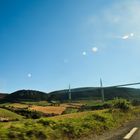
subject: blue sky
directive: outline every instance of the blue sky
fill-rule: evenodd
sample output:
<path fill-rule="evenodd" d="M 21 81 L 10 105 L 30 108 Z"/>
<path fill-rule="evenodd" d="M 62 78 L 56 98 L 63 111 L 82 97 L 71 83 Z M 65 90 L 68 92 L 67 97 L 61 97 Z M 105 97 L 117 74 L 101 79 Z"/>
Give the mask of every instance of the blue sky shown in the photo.
<path fill-rule="evenodd" d="M 95 86 L 99 86 L 99 79 L 102 78 L 104 86 L 111 85 L 135 82 L 140 82 L 140 67 L 139 63 L 140 57 L 140 20 L 139 16 L 140 12 L 140 1 L 138 0 L 93 0 L 19 0 L 0 0 L 0 92 L 12 92 L 21 89 L 34 89 L 49 92 L 55 90 L 67 88 L 70 83 L 73 88 L 78 87 Z"/>

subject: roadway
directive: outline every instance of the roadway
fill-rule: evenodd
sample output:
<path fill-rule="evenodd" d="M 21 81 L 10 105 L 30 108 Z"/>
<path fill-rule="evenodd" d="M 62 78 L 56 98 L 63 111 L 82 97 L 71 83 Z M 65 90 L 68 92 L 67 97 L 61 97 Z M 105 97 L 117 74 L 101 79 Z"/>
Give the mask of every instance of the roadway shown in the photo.
<path fill-rule="evenodd" d="M 109 132 L 107 132 L 100 136 L 96 136 L 94 134 L 94 136 L 92 135 L 88 137 L 80 139 L 78 140 L 140 140 L 140 119 L 138 119 L 122 124 L 122 126 L 117 129 L 113 130 Z M 126 135 L 130 134 L 129 133 L 133 131 L 133 130 L 135 131 L 129 139 L 125 139 L 123 138 L 127 136 Z"/>
<path fill-rule="evenodd" d="M 112 133 L 108 135 L 111 135 L 97 140 L 140 140 L 140 119 L 137 119 L 137 120 L 129 122 L 125 124 L 118 129 L 113 132 L 113 131 L 109 133 Z"/>
<path fill-rule="evenodd" d="M 132 136 L 133 137 L 129 139 L 131 140 L 140 140 L 140 127 L 137 132 Z"/>

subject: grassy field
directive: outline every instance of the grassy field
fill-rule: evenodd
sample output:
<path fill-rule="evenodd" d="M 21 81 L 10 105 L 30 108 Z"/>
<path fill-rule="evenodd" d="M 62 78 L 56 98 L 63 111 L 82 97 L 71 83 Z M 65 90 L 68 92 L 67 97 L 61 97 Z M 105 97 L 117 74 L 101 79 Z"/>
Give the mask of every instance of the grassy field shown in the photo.
<path fill-rule="evenodd" d="M 6 106 L 8 106 L 16 108 L 26 108 L 30 105 L 18 103 L 11 103 Z"/>
<path fill-rule="evenodd" d="M 77 99 L 77 103 L 84 105 L 92 106 L 95 105 L 102 105 L 104 103 L 100 100 L 80 100 L 78 101 Z"/>
<path fill-rule="evenodd" d="M 81 102 L 65 103 L 59 105 L 61 106 L 42 106 L 18 103 L 5 104 L 5 105 L 10 108 L 6 108 L 9 109 L 12 107 L 13 112 L 16 108 L 20 114 L 24 116 L 31 114 L 33 117 L 29 117 L 23 120 L 21 116 L 14 113 L 5 109 L 0 109 L 0 117 L 3 118 L 11 118 L 11 120 L 16 118 L 20 121 L 13 122 L 15 121 L 5 122 L 0 122 L 0 127 L 3 129 L 0 129 L 0 139 L 5 140 L 18 140 L 22 138 L 22 140 L 58 140 L 68 140 L 72 139 L 76 140 L 82 137 L 88 137 L 89 134 L 95 135 L 93 134 L 98 135 L 102 134 L 106 131 L 110 131 L 112 129 L 117 128 L 122 125 L 126 122 L 136 118 L 140 118 L 140 106 L 136 107 L 132 106 L 130 102 L 126 100 L 122 99 L 116 99 L 112 101 L 107 102 L 110 104 L 109 108 L 97 110 L 92 110 L 92 106 L 95 106 L 104 105 L 100 102 L 89 101 L 88 107 L 91 107 L 92 112 L 91 110 L 87 111 L 86 108 L 83 112 L 79 112 L 79 108 L 86 104 L 85 101 Z M 36 112 L 32 112 L 34 110 L 45 113 L 54 113 L 58 114 L 58 116 L 49 117 L 45 117 L 43 114 L 40 119 L 40 117 L 33 118 L 35 117 L 33 116 L 39 114 Z M 65 110 L 65 114 L 61 115 L 60 114 L 64 113 Z M 27 108 L 25 110 L 25 107 L 29 107 Z"/>
<path fill-rule="evenodd" d="M 50 105 L 51 104 L 46 101 L 38 101 L 36 102 L 22 102 L 22 104 L 31 105 L 46 106 Z"/>
<path fill-rule="evenodd" d="M 0 120 L 6 119 L 4 120 L 8 119 L 9 120 L 17 120 L 18 118 L 18 120 L 22 119 L 22 116 L 19 115 L 15 113 L 5 109 L 0 108 Z"/>
<path fill-rule="evenodd" d="M 35 105 L 42 106 L 47 106 L 51 104 L 46 101 L 37 101 L 35 102 L 26 102 L 12 103 L 4 103 L 0 104 L 0 106 L 12 106 L 18 108 L 25 108 L 29 106 Z"/>
<path fill-rule="evenodd" d="M 140 114 L 140 108 L 138 107 L 139 108 L 134 108 L 131 110 L 127 112 L 120 111 L 119 109 L 115 109 L 113 110 L 107 109 L 99 111 L 93 111 L 83 112 L 58 116 L 60 117 L 43 118 L 36 120 L 24 120 L 17 122 L 13 122 L 7 123 L 7 127 L 3 127 L 6 125 L 1 123 L 0 122 L 0 127 L 4 129 L 0 129 L 0 137 L 1 139 L 16 140 L 20 139 L 22 137 L 23 140 L 47 140 L 45 139 L 52 140 L 64 140 L 75 139 L 75 140 L 81 137 L 86 137 L 91 134 L 95 135 L 100 134 L 101 134 L 106 131 L 108 131 L 114 128 L 116 128 L 123 124 L 123 123 L 135 118 L 139 116 Z"/>
<path fill-rule="evenodd" d="M 72 119 L 75 118 L 83 118 L 88 115 L 95 113 L 101 113 L 106 111 L 104 110 L 100 110 L 96 111 L 90 111 L 80 112 L 67 114 L 56 116 L 50 118 L 50 119 L 57 120 L 71 119 L 72 117 Z"/>

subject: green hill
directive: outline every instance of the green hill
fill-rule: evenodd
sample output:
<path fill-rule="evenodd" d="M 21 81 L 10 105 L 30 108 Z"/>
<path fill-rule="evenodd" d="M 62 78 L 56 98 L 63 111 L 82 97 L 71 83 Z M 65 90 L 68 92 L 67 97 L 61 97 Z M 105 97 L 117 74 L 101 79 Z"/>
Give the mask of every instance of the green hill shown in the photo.
<path fill-rule="evenodd" d="M 139 98 L 140 100 L 140 89 L 128 88 L 118 88 L 114 87 L 112 88 L 106 88 L 104 89 L 105 99 L 107 100 L 112 99 L 116 97 L 119 97 L 129 99 L 137 99 Z M 101 89 L 97 87 L 93 88 L 95 87 L 88 87 L 84 88 L 79 88 L 73 89 L 71 90 L 72 100 L 76 100 L 89 99 L 101 99 Z M 49 94 L 48 100 L 58 100 L 62 101 L 64 100 L 68 100 L 68 89 L 66 90 L 55 91 L 50 93 Z"/>
<path fill-rule="evenodd" d="M 47 94 L 44 92 L 32 90 L 20 90 L 7 95 L 2 101 L 8 102 L 12 102 L 29 101 L 41 101 L 45 100 L 52 101 L 64 101 L 68 100 L 68 89 L 64 89 L 66 90 L 61 90 L 52 92 Z M 110 88 L 105 88 L 104 91 L 105 96 L 105 100 L 114 99 L 112 98 L 119 97 L 129 99 L 139 99 L 140 101 L 140 89 L 128 88 L 121 88 L 114 87 Z M 85 87 L 83 88 L 79 88 L 71 89 L 72 100 L 89 100 L 93 99 L 96 100 L 100 100 L 101 98 L 101 89 L 98 87 Z"/>
<path fill-rule="evenodd" d="M 21 90 L 17 91 L 7 95 L 4 99 L 4 101 L 14 102 L 25 101 L 38 101 L 47 100 L 48 99 L 48 95 L 45 93 L 40 91 L 30 90 Z"/>
<path fill-rule="evenodd" d="M 5 97 L 9 94 L 4 93 L 0 93 L 0 99 L 6 98 Z"/>

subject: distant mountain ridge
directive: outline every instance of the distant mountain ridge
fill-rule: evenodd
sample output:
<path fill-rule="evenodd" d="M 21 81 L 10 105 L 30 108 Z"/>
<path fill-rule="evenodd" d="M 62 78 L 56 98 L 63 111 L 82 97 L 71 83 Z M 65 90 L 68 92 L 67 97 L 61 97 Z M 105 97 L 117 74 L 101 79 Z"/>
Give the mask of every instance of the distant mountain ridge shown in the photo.
<path fill-rule="evenodd" d="M 65 90 L 60 90 L 51 92 L 47 94 L 47 93 L 39 91 L 33 90 L 19 90 L 10 94 L 6 94 L 2 99 L 6 101 L 16 102 L 25 101 L 41 101 L 45 100 L 50 101 L 64 101 L 68 100 L 68 89 L 63 89 Z M 130 88 L 118 87 L 120 88 L 115 87 L 105 88 L 104 91 L 105 99 L 107 100 L 112 99 L 116 97 L 130 99 L 140 99 L 140 89 Z M 72 100 L 87 100 L 92 99 L 96 100 L 97 99 L 101 99 L 101 91 L 100 87 L 81 87 L 83 88 L 79 88 L 71 89 L 71 92 Z"/>

